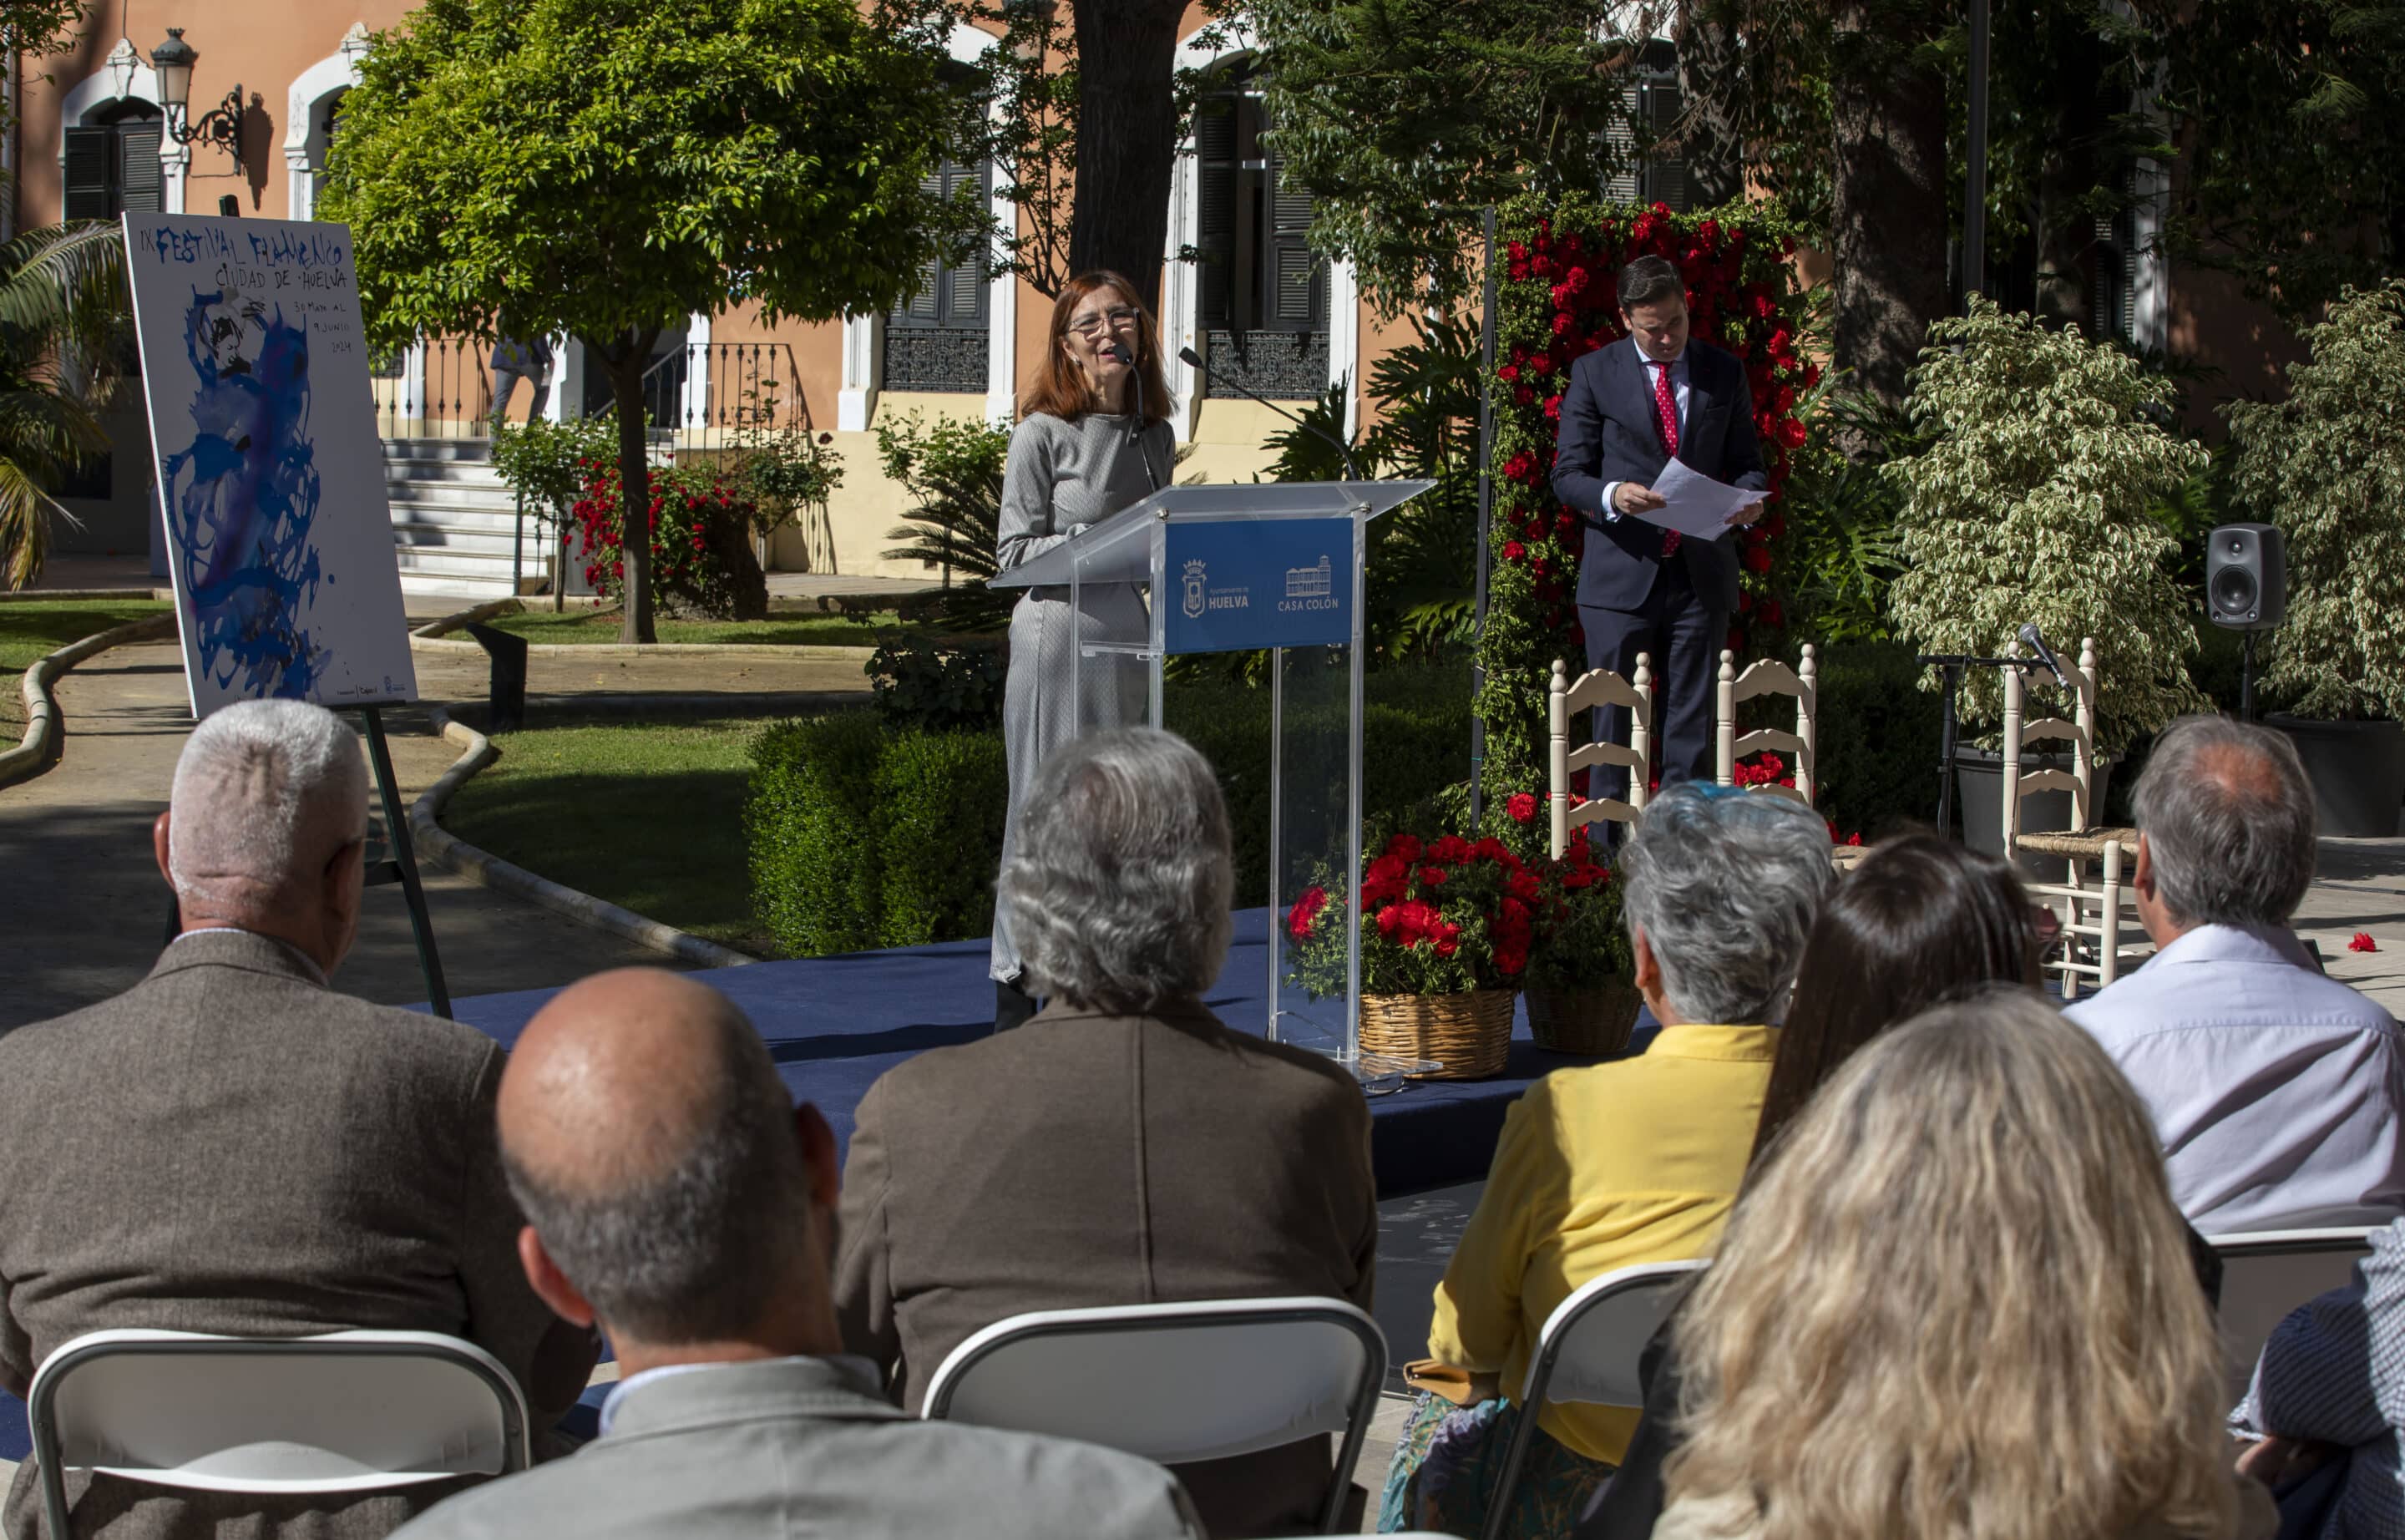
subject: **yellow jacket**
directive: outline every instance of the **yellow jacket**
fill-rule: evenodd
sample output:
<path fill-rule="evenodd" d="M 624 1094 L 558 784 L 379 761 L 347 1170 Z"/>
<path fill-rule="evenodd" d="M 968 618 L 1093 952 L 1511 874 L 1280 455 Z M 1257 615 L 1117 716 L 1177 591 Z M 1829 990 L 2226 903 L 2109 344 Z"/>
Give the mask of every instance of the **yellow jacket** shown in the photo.
<path fill-rule="evenodd" d="M 1734 1024 L 1664 1027 L 1644 1054 L 1632 1059 L 1554 1072 L 1535 1083 L 1509 1110 L 1485 1188 L 1436 1293 L 1428 1355 L 1455 1368 L 1499 1373 L 1505 1396 L 1517 1401 L 1544 1320 L 1579 1286 L 1607 1272 L 1633 1264 L 1706 1257 L 1719 1240 L 1753 1142 L 1778 1036 L 1777 1028 Z M 1591 1459 L 1618 1464 L 1640 1416 L 1638 1410 L 1571 1404 L 1545 1407 L 1539 1426 L 1567 1447 Z"/>

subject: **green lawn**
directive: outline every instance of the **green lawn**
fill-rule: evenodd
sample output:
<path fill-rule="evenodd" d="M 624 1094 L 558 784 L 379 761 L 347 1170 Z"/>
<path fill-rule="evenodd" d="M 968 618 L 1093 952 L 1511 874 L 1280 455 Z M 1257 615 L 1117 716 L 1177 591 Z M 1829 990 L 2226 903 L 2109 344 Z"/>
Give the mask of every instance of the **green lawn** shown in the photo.
<path fill-rule="evenodd" d="M 449 805 L 442 823 L 457 836 L 544 877 L 724 944 L 767 955 L 767 942 L 752 923 L 741 814 L 750 771 L 749 744 L 766 724 L 757 720 L 533 729 L 496 737 L 500 758 L 468 783 Z"/>
<path fill-rule="evenodd" d="M 166 612 L 172 607 L 164 601 L 139 599 L 109 600 L 9 600 L 0 603 L 0 749 L 13 747 L 24 730 L 20 675 L 36 660 L 68 643 L 136 620 Z"/>
<path fill-rule="evenodd" d="M 657 641 L 667 643 L 875 646 L 881 629 L 900 624 L 898 615 L 880 611 L 858 620 L 837 615 L 777 616 L 752 622 L 664 619 L 656 621 Z M 615 609 L 604 612 L 529 612 L 504 615 L 491 622 L 496 628 L 536 643 L 609 643 L 620 641 L 622 618 Z"/>

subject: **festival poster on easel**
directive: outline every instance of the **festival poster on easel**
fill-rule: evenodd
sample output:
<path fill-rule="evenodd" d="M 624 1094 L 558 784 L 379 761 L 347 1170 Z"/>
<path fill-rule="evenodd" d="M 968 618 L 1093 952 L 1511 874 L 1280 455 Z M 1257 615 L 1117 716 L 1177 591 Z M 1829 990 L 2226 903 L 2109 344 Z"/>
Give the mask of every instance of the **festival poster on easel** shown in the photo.
<path fill-rule="evenodd" d="M 349 232 L 343 224 L 129 212 L 123 219 L 142 373 L 192 713 L 197 720 L 238 699 L 289 697 L 340 709 L 409 701 L 416 696 Z"/>

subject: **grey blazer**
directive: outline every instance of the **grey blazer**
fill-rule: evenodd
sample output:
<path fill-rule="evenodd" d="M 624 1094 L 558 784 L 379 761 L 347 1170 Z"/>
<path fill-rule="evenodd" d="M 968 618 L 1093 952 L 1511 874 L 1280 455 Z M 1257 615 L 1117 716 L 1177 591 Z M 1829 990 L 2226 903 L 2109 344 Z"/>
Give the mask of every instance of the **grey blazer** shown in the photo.
<path fill-rule="evenodd" d="M 758 1540 L 771 1536 L 804 1540 L 1190 1540 L 1199 1533 L 1183 1495 L 1167 1471 L 1133 1457 L 1075 1442 L 909 1418 L 877 1396 L 873 1372 L 853 1361 L 797 1358 L 665 1371 L 628 1385 L 612 1406 L 609 1432 L 570 1457 L 449 1500 L 399 1532 L 409 1540 Z"/>
<path fill-rule="evenodd" d="M 514 1248 L 521 1220 L 504 1184 L 495 1145 L 494 1101 L 504 1055 L 473 1028 L 333 993 L 313 963 L 282 943 L 252 933 L 211 930 L 176 940 L 143 982 L 115 999 L 0 1036 L 0 1386 L 22 1395 L 37 1364 L 65 1341 L 94 1329 L 134 1327 L 292 1336 L 348 1328 L 414 1329 L 460 1335 L 482 1345 L 518 1378 L 539 1430 L 549 1429 L 581 1392 L 597 1349 L 593 1337 L 556 1320 L 525 1283 Z M 312 1500 L 222 1498 L 70 1472 L 69 1490 L 77 1535 L 378 1538 L 452 1486 Z M 42 1533 L 35 1465 L 20 1466 L 7 1505 L 7 1534 L 28 1540 Z"/>
<path fill-rule="evenodd" d="M 1197 1001 L 1127 1019 L 1053 1005 L 1013 1032 L 915 1056 L 880 1077 L 859 1106 L 845 1170 L 836 1290 L 848 1347 L 883 1366 L 902 1406 L 916 1412 L 931 1376 L 949 1350 L 983 1326 L 1025 1311 L 1165 1301 L 1317 1293 L 1371 1307 L 1377 1224 L 1367 1106 L 1352 1077 L 1326 1058 L 1228 1029 Z M 1317 1437 L 1252 1455 L 1177 1467 L 1213 1536 L 1292 1534 L 1313 1529 L 1333 1463 L 1328 1439 Z"/>

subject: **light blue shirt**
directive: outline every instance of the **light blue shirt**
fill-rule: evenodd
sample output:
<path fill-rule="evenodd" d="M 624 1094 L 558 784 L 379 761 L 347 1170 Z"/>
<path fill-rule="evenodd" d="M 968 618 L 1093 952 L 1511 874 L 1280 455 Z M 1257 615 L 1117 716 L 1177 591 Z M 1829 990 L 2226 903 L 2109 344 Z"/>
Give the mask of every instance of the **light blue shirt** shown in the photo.
<path fill-rule="evenodd" d="M 1683 348 L 1668 367 L 1675 405 L 1676 417 L 1682 443 L 1689 418 L 1690 381 L 1687 348 Z M 1653 401 L 1657 364 L 1633 335 L 1627 344 L 1638 353 L 1649 403 Z M 1607 521 L 1616 522 L 1622 516 L 1613 502 L 1620 481 L 1606 484 L 1602 498 L 1602 515 Z"/>
<path fill-rule="evenodd" d="M 2201 1235 L 2384 1221 L 2405 1209 L 2405 1142 L 2400 1142 L 2399 1109 L 2405 1103 L 2405 1050 L 2397 1022 L 2374 1001 L 2321 974 L 2294 935 L 2284 928 L 2206 925 L 2182 935 L 2133 973 L 2064 1012 L 2098 1040 L 2147 1103 L 2161 1139 L 2174 1200 Z"/>

